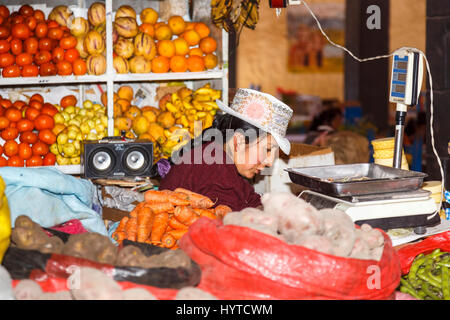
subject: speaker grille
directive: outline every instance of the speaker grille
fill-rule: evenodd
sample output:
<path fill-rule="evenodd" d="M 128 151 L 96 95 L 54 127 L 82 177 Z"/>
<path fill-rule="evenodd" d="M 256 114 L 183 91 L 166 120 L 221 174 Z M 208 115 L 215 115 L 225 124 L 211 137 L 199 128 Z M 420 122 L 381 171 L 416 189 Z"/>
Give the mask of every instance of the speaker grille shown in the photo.
<path fill-rule="evenodd" d="M 146 149 L 139 147 L 134 147 L 129 149 L 123 154 L 122 161 L 123 168 L 127 171 L 134 174 L 140 174 L 145 172 L 148 168 L 149 161 L 151 160 L 151 156 L 149 154 Z"/>
<path fill-rule="evenodd" d="M 115 165 L 115 157 L 111 150 L 104 148 L 99 148 L 89 156 L 88 162 L 92 170 L 97 173 L 104 175 L 108 173 L 114 169 Z"/>

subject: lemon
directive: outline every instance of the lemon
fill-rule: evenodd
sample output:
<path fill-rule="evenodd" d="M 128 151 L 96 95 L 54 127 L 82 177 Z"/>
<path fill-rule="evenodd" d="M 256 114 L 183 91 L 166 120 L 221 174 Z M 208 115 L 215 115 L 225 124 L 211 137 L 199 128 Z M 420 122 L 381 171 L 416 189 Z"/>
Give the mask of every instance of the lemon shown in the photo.
<path fill-rule="evenodd" d="M 55 154 L 56 155 L 60 154 L 59 153 L 58 147 L 57 143 L 53 143 L 50 147 L 49 149 L 51 153 Z"/>
<path fill-rule="evenodd" d="M 89 133 L 91 129 L 88 123 L 87 122 L 83 122 L 80 126 L 80 131 L 83 133 L 87 134 Z"/>
<path fill-rule="evenodd" d="M 74 138 L 75 140 L 78 133 L 77 131 L 73 130 L 68 130 L 67 137 L 68 135 L 68 139 L 74 140 Z"/>
<path fill-rule="evenodd" d="M 60 113 L 56 113 L 54 116 L 54 120 L 55 124 L 64 124 L 65 120 L 64 116 Z"/>
<path fill-rule="evenodd" d="M 79 140 L 75 140 L 73 143 L 74 146 L 76 150 L 80 150 L 81 146 L 81 144 Z"/>
<path fill-rule="evenodd" d="M 61 133 L 57 136 L 57 142 L 59 145 L 63 145 L 67 143 L 69 138 L 68 137 L 67 133 L 63 133 L 65 132 Z"/>
<path fill-rule="evenodd" d="M 108 125 L 108 117 L 105 115 L 104 114 L 101 118 L 101 122 L 106 128 Z"/>
<path fill-rule="evenodd" d="M 95 128 L 98 134 L 103 132 L 105 130 L 105 126 L 101 123 L 97 124 L 96 124 Z"/>
<path fill-rule="evenodd" d="M 87 135 L 86 140 L 96 140 L 98 139 L 97 134 L 96 134 L 92 132 L 91 132 Z"/>
<path fill-rule="evenodd" d="M 79 156 L 74 156 L 76 157 L 71 157 L 70 159 L 70 163 L 73 165 L 79 165 L 81 160 Z"/>
<path fill-rule="evenodd" d="M 68 122 L 70 120 L 70 116 L 66 111 L 62 111 L 60 114 L 63 116 L 64 120 L 64 122 Z"/>
<path fill-rule="evenodd" d="M 86 116 L 86 114 L 88 110 L 83 108 L 83 109 L 80 110 L 78 114 L 81 116 L 84 116 L 82 117 Z"/>
<path fill-rule="evenodd" d="M 75 107 L 73 106 L 69 106 L 65 108 L 64 111 L 65 112 L 69 114 L 74 114 L 75 112 Z"/>
<path fill-rule="evenodd" d="M 87 121 L 87 123 L 90 129 L 94 129 L 95 125 L 95 121 L 91 119 Z"/>
<path fill-rule="evenodd" d="M 70 163 L 70 159 L 65 157 L 60 154 L 59 154 L 57 155 L 56 156 L 56 160 L 58 165 L 69 165 Z"/>
<path fill-rule="evenodd" d="M 102 107 L 102 105 L 98 104 L 94 104 L 93 107 L 94 111 L 97 111 L 101 109 Z"/>
<path fill-rule="evenodd" d="M 91 118 L 93 118 L 95 114 L 93 110 L 87 110 L 86 113 L 86 117 Z"/>
<path fill-rule="evenodd" d="M 76 149 L 73 143 L 67 143 L 63 145 L 63 152 L 65 157 L 71 157 L 75 154 L 76 150 Z"/>
<path fill-rule="evenodd" d="M 83 107 L 87 109 L 91 109 L 93 106 L 93 105 L 92 101 L 88 100 L 85 100 L 83 103 Z"/>

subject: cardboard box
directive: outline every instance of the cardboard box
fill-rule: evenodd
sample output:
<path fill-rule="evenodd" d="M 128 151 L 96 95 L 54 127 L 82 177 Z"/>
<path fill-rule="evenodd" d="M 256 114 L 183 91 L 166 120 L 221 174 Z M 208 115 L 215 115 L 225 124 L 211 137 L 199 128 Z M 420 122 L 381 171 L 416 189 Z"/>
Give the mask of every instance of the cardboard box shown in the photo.
<path fill-rule="evenodd" d="M 298 143 L 291 143 L 291 150 L 290 155 L 286 155 L 280 152 L 280 157 L 275 160 L 272 169 L 272 175 L 261 176 L 255 183 L 254 186 L 256 192 L 262 194 L 270 192 L 290 192 L 298 195 L 304 188 L 291 182 L 288 173 L 284 170 L 288 168 L 330 165 L 335 165 L 334 154 L 331 148 L 327 147 L 319 147 Z"/>

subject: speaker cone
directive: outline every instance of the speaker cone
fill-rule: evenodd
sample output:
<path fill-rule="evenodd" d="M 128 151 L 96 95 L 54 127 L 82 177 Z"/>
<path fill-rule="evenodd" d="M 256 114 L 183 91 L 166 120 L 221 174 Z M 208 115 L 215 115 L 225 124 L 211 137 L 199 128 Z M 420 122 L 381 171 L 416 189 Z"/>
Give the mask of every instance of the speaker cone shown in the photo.
<path fill-rule="evenodd" d="M 124 154 L 123 161 L 124 168 L 133 172 L 144 171 L 147 166 L 149 159 L 148 153 L 147 153 L 145 149 L 139 148 L 131 148 Z"/>
<path fill-rule="evenodd" d="M 115 165 L 115 158 L 111 151 L 107 149 L 103 148 L 99 149 L 95 152 L 90 155 L 89 162 L 90 163 L 93 170 L 99 173 L 105 174 L 113 169 Z"/>

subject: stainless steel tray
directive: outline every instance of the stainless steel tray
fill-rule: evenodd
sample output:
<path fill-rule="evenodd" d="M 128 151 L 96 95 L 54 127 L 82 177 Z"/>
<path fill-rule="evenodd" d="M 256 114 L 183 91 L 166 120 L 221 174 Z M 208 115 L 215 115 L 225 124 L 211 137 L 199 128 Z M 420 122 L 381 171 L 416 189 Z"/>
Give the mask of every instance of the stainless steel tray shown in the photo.
<path fill-rule="evenodd" d="M 420 188 L 427 174 L 419 172 L 404 170 L 379 165 L 372 163 L 362 163 L 358 164 L 291 168 L 286 169 L 292 182 L 303 186 L 317 192 L 331 196 L 338 197 L 396 192 L 412 190 L 416 190 Z"/>

